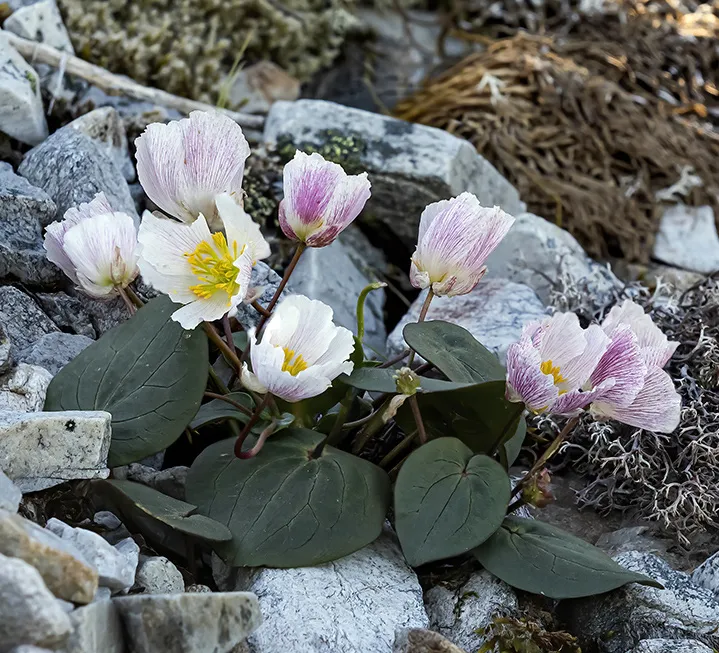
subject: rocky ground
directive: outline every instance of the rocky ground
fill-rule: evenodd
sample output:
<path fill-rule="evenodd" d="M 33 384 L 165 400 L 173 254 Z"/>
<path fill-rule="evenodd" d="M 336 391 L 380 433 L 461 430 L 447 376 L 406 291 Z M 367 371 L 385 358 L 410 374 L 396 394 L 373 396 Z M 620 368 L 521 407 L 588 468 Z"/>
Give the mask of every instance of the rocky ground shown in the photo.
<path fill-rule="evenodd" d="M 719 648 L 719 554 L 702 559 L 719 548 L 719 538 L 706 531 L 700 552 L 679 548 L 675 540 L 629 513 L 604 515 L 576 509 L 575 496 L 588 481 L 567 469 L 555 476 L 555 501 L 542 517 L 608 550 L 621 565 L 660 580 L 664 590 L 633 585 L 602 596 L 557 602 L 517 592 L 482 570 L 464 563 L 413 569 L 406 564 L 390 525 L 375 543 L 339 561 L 307 569 L 228 569 L 217 556 L 191 548 L 188 556 L 154 548 L 87 490 L 90 479 L 131 479 L 183 501 L 187 469 L 197 451 L 185 443 L 139 464 L 109 469 L 110 414 L 102 412 L 43 412 L 50 379 L 88 345 L 128 317 L 122 302 L 94 300 L 80 294 L 46 258 L 42 245 L 43 229 L 69 209 L 103 191 L 115 207 L 137 217 L 149 204 L 136 180 L 131 141 L 146 123 L 179 117 L 175 108 L 108 96 L 88 83 L 62 79 L 48 66 L 31 67 L 0 33 L 0 128 L 8 137 L 0 145 L 0 259 L 0 653 L 240 652 L 415 653 L 469 651 L 498 647 L 500 651 L 592 650 L 604 653 L 708 653 Z M 428 316 L 460 323 L 502 359 L 524 325 L 568 301 L 567 288 L 606 308 L 639 279 L 647 290 L 662 286 L 669 306 L 682 292 L 719 268 L 719 240 L 711 207 L 666 203 L 649 266 L 594 262 L 568 232 L 527 210 L 516 189 L 466 141 L 445 132 L 321 100 L 275 101 L 255 139 L 246 184 L 250 211 L 274 238 L 281 166 L 292 148 L 315 149 L 352 169 L 369 171 L 373 196 L 359 223 L 329 247 L 311 250 L 291 277 L 294 290 L 332 305 L 338 323 L 353 329 L 356 295 L 371 280 L 389 281 L 388 288 L 369 296 L 366 343 L 382 358 L 402 349 L 401 328 L 418 316 L 423 297 L 410 293 L 406 273 L 421 210 L 427 204 L 468 191 L 518 217 L 516 225 L 490 259 L 486 279 L 469 295 L 433 302 Z M 43 0 L 6 19 L 4 28 L 68 52 L 73 49 L 52 0 Z M 74 121 L 48 120 L 51 87 L 67 90 Z M 270 297 L 280 277 L 261 263 L 254 280 Z M 288 260 L 281 250 L 270 263 L 279 271 Z M 246 325 L 255 317 L 250 311 L 237 317 Z M 12 0 L 10 10 L 27 3 Z"/>

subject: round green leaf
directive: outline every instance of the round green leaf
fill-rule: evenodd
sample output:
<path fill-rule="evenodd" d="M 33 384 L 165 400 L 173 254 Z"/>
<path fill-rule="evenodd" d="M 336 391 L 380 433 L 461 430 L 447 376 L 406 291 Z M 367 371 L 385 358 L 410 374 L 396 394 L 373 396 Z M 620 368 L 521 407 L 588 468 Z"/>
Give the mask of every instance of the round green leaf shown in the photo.
<path fill-rule="evenodd" d="M 324 438 L 321 434 L 303 429 L 289 429 L 279 436 L 270 438 L 256 457 L 248 460 L 237 459 L 233 454 L 234 440 L 225 440 L 210 446 L 194 461 L 188 476 L 186 490 L 188 500 L 197 505 L 202 513 L 227 525 L 234 539 L 220 550 L 229 565 L 291 567 L 314 565 L 343 557 L 372 542 L 381 532 L 389 502 L 389 479 L 383 470 L 367 461 L 327 445 L 319 458 L 313 458 L 313 453 Z"/>
<path fill-rule="evenodd" d="M 202 329 L 187 331 L 169 317 L 178 307 L 164 296 L 151 301 L 126 322 L 109 331 L 82 352 L 55 376 L 48 389 L 45 407 L 46 411 L 79 410 L 103 410 L 112 414 L 112 441 L 109 456 L 109 467 L 121 466 L 144 458 L 166 448 L 179 437 L 199 408 L 205 389 L 208 371 L 208 341 Z"/>
<path fill-rule="evenodd" d="M 397 393 L 395 376 L 397 369 L 361 367 L 354 370 L 351 375 L 339 377 L 342 382 L 352 387 L 371 392 L 392 393 Z M 421 391 L 425 393 L 456 389 L 466 387 L 465 383 L 454 383 L 438 379 L 421 377 Z"/>
<path fill-rule="evenodd" d="M 201 405 L 197 413 L 189 425 L 191 429 L 196 429 L 205 425 L 215 423 L 229 419 L 235 419 L 242 423 L 246 423 L 250 417 L 226 401 L 218 399 L 214 399 Z M 255 407 L 254 401 L 248 394 L 240 392 L 226 394 L 228 399 L 235 401 L 249 410 L 253 411 Z M 266 420 L 271 417 L 268 410 L 262 417 Z"/>
<path fill-rule="evenodd" d="M 560 529 L 537 520 L 509 516 L 495 534 L 474 551 L 474 555 L 488 571 L 515 588 L 556 599 L 577 598 L 607 592 L 631 582 L 636 582 L 662 588 L 662 586 L 647 576 L 625 569 L 596 547 Z"/>
<path fill-rule="evenodd" d="M 497 462 L 485 455 L 474 455 L 471 449 L 456 438 L 439 438 L 428 443 L 413 452 L 404 463 L 399 473 L 395 488 L 395 502 L 396 530 L 407 561 L 413 566 L 466 553 L 486 540 L 500 527 L 505 516 L 511 490 L 508 475 Z"/>

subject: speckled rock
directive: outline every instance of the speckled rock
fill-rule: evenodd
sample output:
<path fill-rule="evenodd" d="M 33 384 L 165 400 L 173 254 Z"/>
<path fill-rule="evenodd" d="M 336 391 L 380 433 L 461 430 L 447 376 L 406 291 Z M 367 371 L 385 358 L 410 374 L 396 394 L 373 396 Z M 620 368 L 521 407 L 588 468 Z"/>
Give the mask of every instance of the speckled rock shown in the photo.
<path fill-rule="evenodd" d="M 653 258 L 671 265 L 705 274 L 709 274 L 719 269 L 719 236 L 717 232 L 713 210 L 710 206 L 688 207 L 680 203 L 666 210 L 661 219 L 653 250 Z"/>
<path fill-rule="evenodd" d="M 392 653 L 397 630 L 429 627 L 422 599 L 422 591 L 414 571 L 407 566 L 394 535 L 387 529 L 374 543 L 355 553 L 330 563 L 310 567 L 290 569 L 240 569 L 224 579 L 232 588 L 252 591 L 258 596 L 265 622 L 247 642 L 251 653 L 284 653 L 288 651 L 301 651 L 309 653 Z"/>
<path fill-rule="evenodd" d="M 182 501 L 185 501 L 185 490 L 187 475 L 190 467 L 180 466 L 174 467 L 163 470 L 158 470 L 148 466 L 137 463 L 133 463 L 127 466 L 125 478 L 148 486 L 164 494 Z M 116 470 L 115 477 L 119 478 Z"/>
<path fill-rule="evenodd" d="M 0 510 L 7 511 L 13 513 L 17 512 L 22 497 L 22 493 L 18 487 L 14 484 L 0 468 Z"/>
<path fill-rule="evenodd" d="M 696 640 L 686 639 L 675 640 L 671 639 L 648 639 L 642 641 L 628 653 L 712 653 L 715 650 Z"/>
<path fill-rule="evenodd" d="M 379 220 L 412 250 L 416 242 L 420 214 L 427 204 L 468 191 L 478 196 L 485 205 L 498 205 L 513 215 L 526 210 L 516 190 L 491 164 L 480 156 L 471 144 L 442 130 L 406 122 L 376 113 L 371 113 L 329 102 L 314 100 L 300 100 L 295 102 L 276 102 L 270 110 L 265 124 L 264 139 L 270 146 L 287 137 L 299 148 L 306 143 L 319 147 L 325 142 L 327 130 L 354 137 L 366 146 L 357 154 L 358 166 L 369 173 L 372 184 L 372 196 L 364 213 Z"/>
<path fill-rule="evenodd" d="M 570 278 L 586 287 L 587 292 L 601 304 L 613 296 L 613 292 L 624 286 L 605 265 L 601 265 L 588 257 L 581 246 L 571 234 L 545 219 L 530 213 L 524 213 L 517 216 L 513 227 L 488 259 L 486 278 L 504 278 L 530 286 L 545 304 L 549 304 L 550 292 L 558 283 L 561 278 Z"/>
<path fill-rule="evenodd" d="M 45 190 L 57 205 L 56 219 L 61 219 L 67 210 L 82 203 L 91 201 L 98 192 L 104 192 L 111 206 L 117 211 L 124 211 L 138 220 L 135 210 L 134 203 L 122 173 L 104 151 L 93 139 L 71 127 L 65 126 L 54 133 L 42 143 L 28 152 L 18 170 L 25 177 L 33 184 Z"/>
<path fill-rule="evenodd" d="M 430 630 L 422 629 L 410 629 L 398 633 L 395 643 L 394 653 L 467 653 L 461 649 L 439 633 Z"/>
<path fill-rule="evenodd" d="M 147 594 L 158 594 L 163 595 L 180 594 L 185 591 L 184 579 L 181 573 L 173 563 L 163 556 L 141 556 L 135 578 L 135 585 L 134 590 Z"/>
<path fill-rule="evenodd" d="M 262 261 L 258 261 L 252 270 L 251 285 L 251 289 L 263 289 L 262 293 L 257 299 L 262 306 L 266 306 L 272 298 L 280 284 L 281 278 L 275 271 Z M 236 317 L 246 330 L 257 325 L 262 316 L 251 306 L 244 304 L 240 304 Z M 291 283 L 283 292 L 282 298 L 293 292 Z"/>
<path fill-rule="evenodd" d="M 17 361 L 41 367 L 55 375 L 89 345 L 94 341 L 86 336 L 57 332 L 44 335 L 18 354 Z"/>
<path fill-rule="evenodd" d="M 526 285 L 495 278 L 481 281 L 473 291 L 465 295 L 453 297 L 437 297 L 432 300 L 426 320 L 438 319 L 454 323 L 466 329 L 486 347 L 497 355 L 503 363 L 508 346 L 518 340 L 524 325 L 531 321 L 545 318 L 545 307 L 534 291 Z M 407 323 L 417 321 L 426 293 L 422 292 L 388 337 L 387 344 L 388 353 L 400 353 L 406 346 L 401 331 Z"/>
<path fill-rule="evenodd" d="M 19 645 L 28 645 L 49 646 L 53 649 L 63 644 L 71 631 L 70 619 L 47 588 L 40 575 L 34 567 L 20 559 L 8 557 L 0 554 L 0 653 L 6 653 Z"/>
<path fill-rule="evenodd" d="M 712 591 L 719 599 L 719 552 L 717 552 L 696 568 L 691 575 L 691 580 L 698 585 Z"/>
<path fill-rule="evenodd" d="M 3 29 L 29 40 L 41 42 L 63 52 L 74 54 L 74 50 L 68 33 L 65 27 L 55 0 L 40 0 L 13 12 L 3 23 Z"/>
<path fill-rule="evenodd" d="M 130 650 L 136 653 L 228 653 L 258 627 L 262 619 L 257 597 L 250 593 L 233 592 L 229 593 L 199 593 L 168 595 L 136 595 L 112 599 L 121 614 Z"/>
<path fill-rule="evenodd" d="M 12 350 L 12 344 L 5 334 L 2 326 L 0 324 L 0 375 L 5 374 L 14 364 L 14 360 Z"/>
<path fill-rule="evenodd" d="M 121 621 L 115 604 L 110 600 L 92 602 L 91 604 L 74 610 L 70 615 L 72 630 L 68 640 L 63 649 L 63 653 L 126 653 Z"/>
<path fill-rule="evenodd" d="M 52 374 L 42 367 L 22 363 L 0 378 L 0 413 L 4 411 L 25 412 L 33 412 L 42 410 L 45 400 L 48 387 L 52 378 Z"/>
<path fill-rule="evenodd" d="M 67 411 L 69 412 L 0 413 L 0 467 L 24 493 L 47 488 L 71 479 L 108 478 L 107 458 L 111 437 L 111 414 L 101 411 Z"/>
<path fill-rule="evenodd" d="M 661 583 L 665 589 L 632 584 L 609 593 L 593 597 L 563 602 L 561 615 L 571 632 L 579 634 L 584 641 L 597 648 L 602 653 L 624 653 L 647 639 L 697 639 L 715 649 L 719 644 L 719 635 L 717 631 L 717 616 L 719 612 L 719 602 L 713 592 L 692 582 L 686 574 L 674 570 L 660 558 L 648 553 L 630 552 L 613 557 L 619 564 L 633 571 L 643 573 Z"/>
<path fill-rule="evenodd" d="M 0 286 L 0 325 L 11 344 L 13 355 L 36 341 L 45 334 L 56 332 L 59 330 L 52 321 L 40 308 L 33 298 L 19 289 L 12 286 Z"/>
<path fill-rule="evenodd" d="M 439 584 L 425 593 L 425 603 L 431 627 L 460 647 L 473 651 L 478 649 L 485 643 L 481 632 L 495 616 L 512 616 L 518 613 L 518 601 L 513 589 L 486 571 L 482 571 L 472 575 L 464 584 L 454 590 Z"/>
<path fill-rule="evenodd" d="M 105 300 L 91 298 L 70 288 L 71 295 L 63 292 L 55 293 L 38 293 L 36 297 L 45 312 L 56 326 L 65 331 L 69 330 L 78 335 L 82 335 L 92 338 L 98 338 L 107 331 L 129 319 L 128 309 L 120 298 L 109 299 Z"/>
<path fill-rule="evenodd" d="M 50 591 L 57 597 L 71 602 L 84 604 L 91 602 L 98 586 L 98 573 L 84 558 L 78 549 L 68 542 L 63 540 L 50 531 L 17 515 L 0 510 L 0 553 L 21 559 L 36 568 Z"/>
<path fill-rule="evenodd" d="M 45 527 L 63 540 L 72 544 L 83 555 L 84 559 L 98 571 L 100 586 L 110 588 L 114 593 L 131 588 L 135 581 L 135 573 L 138 563 L 140 548 L 130 537 L 113 546 L 99 535 L 91 531 L 81 528 L 74 528 L 55 518 L 50 518 Z"/>

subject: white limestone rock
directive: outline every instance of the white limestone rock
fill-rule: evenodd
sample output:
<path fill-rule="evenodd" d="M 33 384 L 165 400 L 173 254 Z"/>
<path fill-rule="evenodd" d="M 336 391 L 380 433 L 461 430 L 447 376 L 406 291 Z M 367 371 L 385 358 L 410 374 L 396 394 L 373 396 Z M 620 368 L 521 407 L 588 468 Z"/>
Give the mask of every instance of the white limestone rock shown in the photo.
<path fill-rule="evenodd" d="M 23 38 L 46 44 L 56 49 L 69 54 L 74 54 L 74 49 L 68 33 L 65 27 L 55 0 L 41 0 L 30 5 L 17 9 L 3 22 L 3 28 Z"/>
<path fill-rule="evenodd" d="M 22 497 L 22 493 L 18 487 L 14 484 L 0 468 L 0 510 L 4 510 L 13 513 L 17 512 Z"/>
<path fill-rule="evenodd" d="M 717 232 L 714 213 L 710 206 L 690 207 L 683 204 L 676 204 L 665 211 L 662 216 L 653 251 L 654 258 L 670 265 L 705 274 L 709 274 L 719 269 L 719 236 Z"/>
<path fill-rule="evenodd" d="M 696 640 L 686 639 L 674 640 L 676 639 L 648 639 L 642 641 L 628 653 L 712 653 L 715 650 Z"/>
<path fill-rule="evenodd" d="M 94 602 L 89 605 L 74 610 L 70 615 L 72 631 L 62 653 L 122 653 L 126 651 L 121 621 L 116 607 L 112 601 L 108 600 Z"/>
<path fill-rule="evenodd" d="M 698 585 L 714 593 L 719 599 L 719 551 L 711 556 L 704 562 L 695 569 L 691 575 L 691 580 Z"/>
<path fill-rule="evenodd" d="M 145 594 L 156 594 L 161 595 L 180 594 L 185 591 L 184 579 L 181 573 L 173 563 L 163 556 L 156 556 L 152 557 L 141 556 L 135 577 L 135 589 Z"/>
<path fill-rule="evenodd" d="M 0 378 L 0 414 L 4 411 L 23 412 L 32 412 L 41 411 L 44 405 L 48 387 L 53 377 L 51 373 L 42 367 L 20 363 L 18 366 Z"/>

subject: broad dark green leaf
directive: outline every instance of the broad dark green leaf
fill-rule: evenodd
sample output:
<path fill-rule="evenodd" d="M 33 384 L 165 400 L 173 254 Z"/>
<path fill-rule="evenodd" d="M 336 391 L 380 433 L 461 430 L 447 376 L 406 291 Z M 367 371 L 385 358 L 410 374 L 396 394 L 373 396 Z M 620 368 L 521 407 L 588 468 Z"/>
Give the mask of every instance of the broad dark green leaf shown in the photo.
<path fill-rule="evenodd" d="M 513 436 L 508 440 L 504 444 L 507 460 L 507 468 L 514 464 L 518 457 L 524 442 L 526 435 L 527 427 L 525 418 L 523 416 L 520 420 Z"/>
<path fill-rule="evenodd" d="M 629 583 L 636 582 L 662 588 L 660 584 L 645 575 L 624 569 L 599 549 L 560 529 L 537 520 L 509 516 L 495 534 L 474 551 L 474 555 L 488 571 L 515 588 L 556 599 L 577 598 L 607 592 Z"/>
<path fill-rule="evenodd" d="M 242 423 L 246 423 L 250 417 L 226 401 L 218 399 L 214 399 L 201 406 L 194 418 L 190 424 L 190 428 L 195 429 L 205 425 L 222 421 L 229 419 L 235 419 Z M 251 411 L 254 410 L 254 402 L 248 394 L 240 392 L 237 392 L 226 395 L 228 399 L 233 400 Z M 271 417 L 268 410 L 263 415 L 263 420 L 267 420 Z"/>
<path fill-rule="evenodd" d="M 45 410 L 104 410 L 112 414 L 112 442 L 109 455 L 109 466 L 114 467 L 134 462 L 166 448 L 177 439 L 197 412 L 205 389 L 208 372 L 208 341 L 202 329 L 187 331 L 169 317 L 178 307 L 164 296 L 151 301 L 129 320 L 109 331 L 81 353 L 55 376 L 48 389 Z"/>
<path fill-rule="evenodd" d="M 234 539 L 220 550 L 229 565 L 291 567 L 314 565 L 343 557 L 372 542 L 381 532 L 389 502 L 390 490 L 388 477 L 383 470 L 367 461 L 328 446 L 319 458 L 313 459 L 312 454 L 323 439 L 323 435 L 304 429 L 289 429 L 277 437 L 270 438 L 257 456 L 248 460 L 239 460 L 233 455 L 234 440 L 227 440 L 211 445 L 194 461 L 188 477 L 186 490 L 188 500 L 198 505 L 202 513 L 227 525 Z"/>
<path fill-rule="evenodd" d="M 341 381 L 347 385 L 370 392 L 397 393 L 395 379 L 394 379 L 397 369 L 363 367 L 354 370 L 351 375 L 339 377 Z M 421 377 L 421 391 L 427 393 L 467 387 L 465 383 L 454 383 L 443 380 Z"/>
<path fill-rule="evenodd" d="M 396 528 L 406 559 L 413 566 L 466 553 L 490 537 L 502 524 L 510 498 L 510 481 L 508 475 L 497 462 L 485 455 L 476 455 L 457 438 L 440 438 L 427 443 L 413 452 L 404 463 L 399 473 L 395 487 L 394 497 Z"/>
<path fill-rule="evenodd" d="M 415 350 L 421 357 L 430 362 L 447 376 L 452 382 L 467 383 L 476 383 L 501 380 L 505 379 L 506 371 L 495 355 L 487 349 L 467 330 L 457 325 L 439 320 L 408 324 L 404 327 L 403 334 L 408 346 Z"/>

